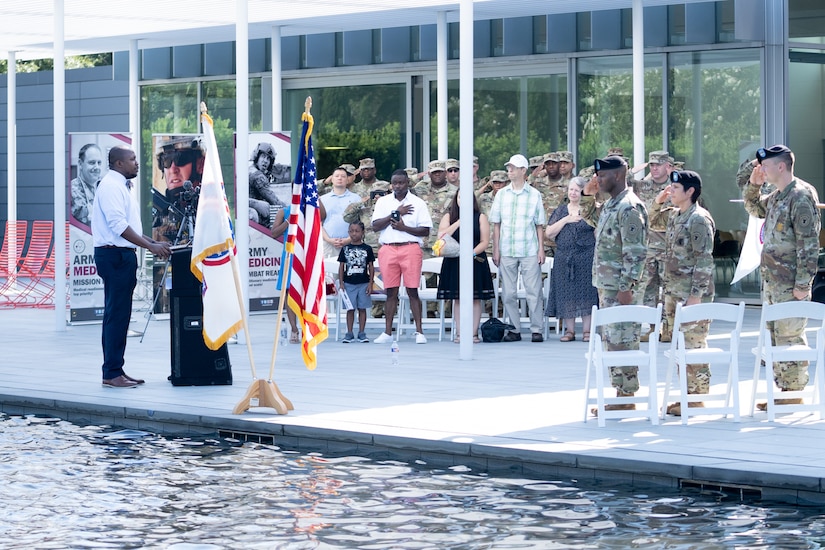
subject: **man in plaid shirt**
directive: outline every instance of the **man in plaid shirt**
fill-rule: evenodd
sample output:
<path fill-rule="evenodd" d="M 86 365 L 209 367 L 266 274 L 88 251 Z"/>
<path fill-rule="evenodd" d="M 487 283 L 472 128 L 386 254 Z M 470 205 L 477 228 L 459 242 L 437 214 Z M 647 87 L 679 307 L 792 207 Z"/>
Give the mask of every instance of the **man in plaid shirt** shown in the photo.
<path fill-rule="evenodd" d="M 525 290 L 533 342 L 543 342 L 541 329 L 543 312 L 541 265 L 545 260 L 543 238 L 546 219 L 540 192 L 526 182 L 528 160 L 522 155 L 518 154 L 511 157 L 506 166 L 510 183 L 496 194 L 490 212 L 489 220 L 493 225 L 493 262 L 498 266 L 501 279 L 502 299 L 509 322 L 518 328 L 516 332 L 507 331 L 503 341 L 520 341 L 520 315 L 517 297 L 517 282 L 520 269 Z"/>

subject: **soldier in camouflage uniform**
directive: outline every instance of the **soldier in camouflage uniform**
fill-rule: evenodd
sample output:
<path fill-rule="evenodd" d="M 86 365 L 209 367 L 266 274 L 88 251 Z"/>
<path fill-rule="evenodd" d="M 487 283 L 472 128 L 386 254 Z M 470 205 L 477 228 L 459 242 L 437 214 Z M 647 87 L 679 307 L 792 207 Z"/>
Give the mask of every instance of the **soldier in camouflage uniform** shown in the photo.
<path fill-rule="evenodd" d="M 596 247 L 593 266 L 592 280 L 598 291 L 601 308 L 641 303 L 642 293 L 634 290 L 642 276 L 647 241 L 648 217 L 645 206 L 627 185 L 627 163 L 616 155 L 594 161 L 595 177 L 589 181 L 582 196 L 580 213 L 583 219 L 595 227 Z M 639 350 L 640 330 L 638 323 L 624 322 L 603 327 L 602 335 L 606 351 Z M 633 396 L 639 388 L 638 366 L 610 367 L 611 383 L 616 389 L 618 397 Z M 606 405 L 606 410 L 635 410 L 635 403 Z M 598 208 L 594 196 L 599 190 L 610 195 L 610 199 Z"/>
<path fill-rule="evenodd" d="M 699 175 L 691 171 L 673 171 L 670 178 L 671 183 L 655 198 L 650 215 L 651 228 L 658 230 L 665 229 L 666 239 L 666 248 L 663 260 L 664 315 L 665 321 L 663 329 L 668 331 L 668 341 L 672 334 L 676 304 L 682 302 L 684 306 L 712 302 L 714 297 L 714 264 L 712 255 L 715 231 L 715 225 L 710 213 L 697 203 L 701 192 L 702 183 Z M 688 394 L 705 394 L 709 392 L 711 372 L 708 364 L 689 364 L 685 369 Z M 710 322 L 706 320 L 681 327 L 685 337 L 686 349 L 706 348 Z M 681 406 L 678 402 L 667 406 L 667 413 L 681 417 Z M 702 402 L 690 402 L 689 407 L 703 407 Z M 669 201 L 673 206 L 668 207 L 664 204 Z"/>
<path fill-rule="evenodd" d="M 818 195 L 814 187 L 793 174 L 794 156 L 790 149 L 783 145 L 776 145 L 770 148 L 757 150 L 756 162 L 760 165 L 754 168 L 744 192 L 745 207 L 749 214 L 764 219 L 764 241 L 761 256 L 761 272 L 763 287 L 763 300 L 770 304 L 799 300 L 810 300 L 812 281 L 817 272 L 819 244 L 820 218 L 817 208 Z M 808 366 L 806 361 L 777 362 L 773 366 L 774 381 L 782 391 L 797 391 L 805 388 L 808 381 Z M 797 318 L 777 321 L 768 325 L 774 345 L 806 344 L 804 332 L 806 320 Z M 765 197 L 760 193 L 764 181 L 773 185 L 776 189 Z M 776 399 L 775 404 L 800 404 L 802 399 Z M 759 403 L 759 410 L 766 410 L 766 403 Z"/>
<path fill-rule="evenodd" d="M 389 190 L 389 182 L 376 178 L 376 172 L 375 161 L 371 158 L 364 158 L 359 161 L 359 167 L 358 172 L 361 176 L 361 180 L 349 186 L 349 190 L 362 197 L 367 196 L 372 188 L 377 188 L 382 184 Z"/>
<path fill-rule="evenodd" d="M 448 210 L 450 202 L 457 191 L 458 187 L 447 182 L 446 177 L 446 161 L 433 161 L 428 164 L 429 183 L 420 183 L 411 191 L 426 202 L 432 219 L 439 221 Z M 433 257 L 431 245 L 438 239 L 438 224 L 433 224 L 429 237 L 424 239 L 423 253 L 425 259 Z"/>
<path fill-rule="evenodd" d="M 546 178 L 543 187 L 536 187 L 542 195 L 542 200 L 546 215 L 549 218 L 558 206 L 566 201 L 567 191 L 567 180 L 563 179 L 560 170 L 560 158 L 558 153 L 547 153 L 543 158 L 543 162 Z"/>
<path fill-rule="evenodd" d="M 665 233 L 663 229 L 651 229 L 648 233 L 648 250 L 645 265 L 644 275 L 640 284 L 640 289 L 643 293 L 643 304 L 650 307 L 656 307 L 661 300 L 661 293 L 663 273 L 663 261 L 665 250 Z M 634 192 L 644 203 L 647 209 L 651 210 L 657 197 L 669 183 L 669 176 L 672 169 L 671 158 L 667 151 L 654 151 L 649 154 L 647 166 L 650 172 L 648 176 L 641 180 L 632 180 L 632 185 Z M 663 330 L 661 342 L 669 342 L 669 333 Z M 647 341 L 648 334 L 642 335 L 642 341 Z"/>
<path fill-rule="evenodd" d="M 573 161 L 573 154 L 569 151 L 558 151 L 559 163 L 559 171 L 562 179 L 567 185 L 574 175 L 575 164 Z"/>
<path fill-rule="evenodd" d="M 478 197 L 479 208 L 482 213 L 489 217 L 490 210 L 492 206 L 495 196 L 498 192 L 500 190 L 506 186 L 508 181 L 507 172 L 503 170 L 495 170 L 490 173 L 489 180 L 490 186 L 493 188 L 488 193 L 484 193 Z M 487 249 L 488 255 L 492 255 L 492 239 L 491 239 Z"/>

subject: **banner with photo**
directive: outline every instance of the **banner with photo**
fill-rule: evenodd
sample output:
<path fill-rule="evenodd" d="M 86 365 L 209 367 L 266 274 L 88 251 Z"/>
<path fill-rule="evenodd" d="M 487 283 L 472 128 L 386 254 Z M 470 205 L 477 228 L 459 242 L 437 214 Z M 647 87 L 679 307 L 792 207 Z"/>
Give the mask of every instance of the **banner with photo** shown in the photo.
<path fill-rule="evenodd" d="M 69 246 L 70 322 L 101 321 L 103 317 L 104 300 L 103 281 L 97 274 L 94 258 L 94 247 L 90 224 L 90 218 L 98 183 L 108 170 L 108 152 L 111 147 L 118 145 L 131 146 L 131 136 L 127 133 L 69 133 L 69 146 L 70 158 L 68 174 Z"/>
<path fill-rule="evenodd" d="M 249 134 L 250 151 L 243 153 L 236 150 L 235 158 L 238 163 L 245 162 L 248 167 L 249 183 L 249 203 L 248 207 L 249 225 L 249 311 L 264 311 L 277 309 L 278 288 L 277 283 L 282 264 L 286 224 L 292 189 L 291 156 L 291 141 L 290 132 L 257 132 Z M 236 192 L 236 217 L 242 216 L 245 210 L 238 204 Z"/>
<path fill-rule="evenodd" d="M 179 245 L 191 243 L 194 233 L 194 225 L 206 153 L 202 145 L 202 134 L 152 134 L 152 226 L 151 235 L 155 240 Z M 165 261 L 153 267 L 153 290 L 161 289 L 156 303 L 154 313 L 169 313 L 169 294 L 172 283 L 171 272 L 164 278 L 164 268 L 169 265 Z"/>

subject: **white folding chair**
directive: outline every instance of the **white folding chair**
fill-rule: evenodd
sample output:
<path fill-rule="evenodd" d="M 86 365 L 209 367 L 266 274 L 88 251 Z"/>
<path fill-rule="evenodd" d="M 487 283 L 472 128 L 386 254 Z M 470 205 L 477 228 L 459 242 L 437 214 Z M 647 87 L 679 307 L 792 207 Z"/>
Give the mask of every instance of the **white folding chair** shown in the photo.
<path fill-rule="evenodd" d="M 585 423 L 588 419 L 590 405 L 595 404 L 597 408 L 598 426 L 604 427 L 606 418 L 618 418 L 641 417 L 648 418 L 653 425 L 658 424 L 656 363 L 659 335 L 661 331 L 661 321 L 662 304 L 655 308 L 638 305 L 625 305 L 600 309 L 593 305 L 592 312 L 591 339 L 585 356 L 587 364 L 585 387 Z M 610 351 L 605 350 L 603 345 L 602 330 L 605 326 L 622 322 L 629 322 L 637 324 L 649 324 L 653 327 L 647 351 L 642 349 L 636 350 Z M 647 370 L 648 384 L 648 396 L 641 395 L 618 397 L 605 397 L 605 389 L 609 388 L 610 379 L 606 375 L 608 367 L 639 366 L 640 381 L 643 370 Z M 647 403 L 647 409 L 637 410 L 605 410 L 605 405 L 631 404 Z M 596 371 L 596 396 L 591 398 L 591 369 Z"/>
<path fill-rule="evenodd" d="M 492 259 L 492 255 L 491 254 L 487 256 L 488 260 L 488 264 L 490 269 L 493 283 L 494 295 L 492 306 L 492 313 L 491 317 L 498 317 L 501 291 L 501 282 L 498 275 L 499 271 L 498 266 L 496 266 Z"/>
<path fill-rule="evenodd" d="M 680 403 L 682 424 L 687 425 L 690 416 L 714 414 L 732 415 L 734 422 L 740 422 L 738 363 L 739 343 L 745 308 L 744 301 L 738 305 L 719 303 L 704 303 L 684 307 L 681 303 L 677 304 L 674 320 L 673 334 L 670 349 L 665 350 L 665 356 L 669 359 L 662 407 L 661 418 L 665 418 L 671 389 L 676 390 Z M 732 324 L 727 348 L 719 347 L 708 347 L 696 349 L 686 349 L 684 325 L 702 320 Z M 728 373 L 725 393 L 688 394 L 686 370 L 686 365 L 705 364 L 727 367 Z M 696 408 L 689 408 L 691 402 L 707 402 L 724 401 L 724 406 Z M 677 380 L 673 381 L 673 375 L 678 369 Z"/>
<path fill-rule="evenodd" d="M 431 301 L 437 301 L 437 287 L 428 287 L 426 281 L 429 276 L 433 274 L 440 275 L 443 258 L 439 257 L 435 257 L 422 260 L 422 267 L 421 276 L 418 287 L 418 294 L 422 304 L 422 331 L 434 324 L 439 324 L 439 341 L 442 341 L 445 328 L 445 305 L 444 300 L 439 300 L 439 318 L 434 320 L 427 319 L 427 304 Z M 409 298 L 406 288 L 403 284 L 399 294 L 399 323 L 398 334 L 402 334 L 405 328 L 416 329 L 411 314 Z"/>
<path fill-rule="evenodd" d="M 757 399 L 762 397 L 767 399 L 768 421 L 774 421 L 777 413 L 804 411 L 818 412 L 820 420 L 825 418 L 825 402 L 822 397 L 825 390 L 825 304 L 809 301 L 793 301 L 774 304 L 763 303 L 757 347 L 752 349 L 755 359 L 750 415 L 754 415 Z M 791 318 L 806 318 L 816 331 L 816 341 L 815 348 L 805 344 L 789 345 L 773 345 L 766 323 Z M 813 382 L 803 390 L 775 392 L 775 384 L 773 380 L 773 364 L 781 361 L 806 361 L 815 363 Z M 809 404 L 775 404 L 775 396 L 784 399 L 809 399 Z M 766 392 L 757 393 L 763 360 L 764 364 Z"/>
<path fill-rule="evenodd" d="M 548 257 L 542 265 L 543 283 L 543 295 L 545 310 L 549 297 L 551 282 L 551 276 L 554 263 L 554 258 Z M 548 317 L 543 314 L 543 335 L 546 341 L 549 337 L 549 328 L 552 322 L 555 326 L 555 333 L 558 335 L 561 329 L 561 319 L 554 317 Z"/>

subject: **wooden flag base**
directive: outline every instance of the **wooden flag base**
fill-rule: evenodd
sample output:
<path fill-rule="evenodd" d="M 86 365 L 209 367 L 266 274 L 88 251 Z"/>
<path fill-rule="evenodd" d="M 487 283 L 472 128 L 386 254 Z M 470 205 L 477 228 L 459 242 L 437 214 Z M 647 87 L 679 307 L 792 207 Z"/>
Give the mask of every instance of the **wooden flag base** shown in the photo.
<path fill-rule="evenodd" d="M 290 400 L 283 395 L 274 382 L 259 379 L 252 382 L 242 400 L 237 404 L 233 410 L 233 414 L 241 414 L 250 408 L 255 407 L 266 407 L 275 409 L 278 414 L 288 414 L 288 410 L 294 410 L 294 407 Z"/>

